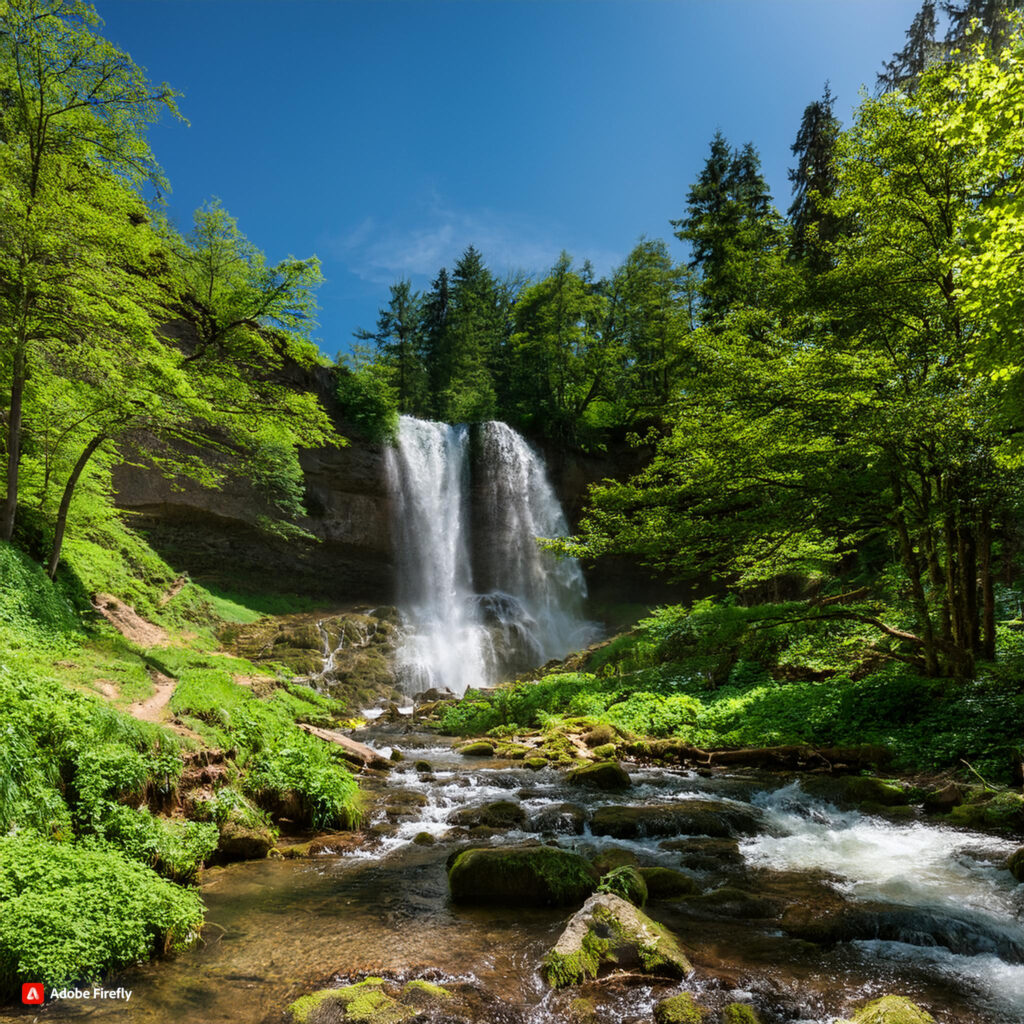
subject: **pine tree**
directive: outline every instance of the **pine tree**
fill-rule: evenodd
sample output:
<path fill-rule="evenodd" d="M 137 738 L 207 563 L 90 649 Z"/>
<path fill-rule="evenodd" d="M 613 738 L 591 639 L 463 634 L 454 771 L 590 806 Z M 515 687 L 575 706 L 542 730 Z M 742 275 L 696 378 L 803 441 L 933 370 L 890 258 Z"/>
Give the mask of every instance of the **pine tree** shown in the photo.
<path fill-rule="evenodd" d="M 894 53 L 891 60 L 883 64 L 883 71 L 877 75 L 877 82 L 883 92 L 905 89 L 912 92 L 914 80 L 932 63 L 944 57 L 945 49 L 937 37 L 937 20 L 935 0 L 925 0 L 906 33 L 906 42 L 902 50 Z"/>
<path fill-rule="evenodd" d="M 420 415 L 428 411 L 426 370 L 423 360 L 423 347 L 421 343 L 423 300 L 419 292 L 415 292 L 407 279 L 390 286 L 390 305 L 379 310 L 376 333 L 372 333 L 361 329 L 355 332 L 359 340 L 375 343 L 378 359 L 385 369 L 395 396 L 399 412 Z"/>
<path fill-rule="evenodd" d="M 436 418 L 442 416 L 439 397 L 448 387 L 452 375 L 450 331 L 449 327 L 451 296 L 449 276 L 446 268 L 442 267 L 423 301 L 420 341 L 423 364 L 427 380 L 427 392 L 426 406 L 429 415 Z"/>
<path fill-rule="evenodd" d="M 791 255 L 797 259 L 806 259 L 812 270 L 819 273 L 829 268 L 829 260 L 822 244 L 832 241 L 839 231 L 839 224 L 824 206 L 835 194 L 837 178 L 834 161 L 836 144 L 841 128 L 833 112 L 834 99 L 826 81 L 822 97 L 807 106 L 791 151 L 797 158 L 797 165 L 788 172 L 793 188 L 793 201 L 787 213 L 793 228 Z"/>

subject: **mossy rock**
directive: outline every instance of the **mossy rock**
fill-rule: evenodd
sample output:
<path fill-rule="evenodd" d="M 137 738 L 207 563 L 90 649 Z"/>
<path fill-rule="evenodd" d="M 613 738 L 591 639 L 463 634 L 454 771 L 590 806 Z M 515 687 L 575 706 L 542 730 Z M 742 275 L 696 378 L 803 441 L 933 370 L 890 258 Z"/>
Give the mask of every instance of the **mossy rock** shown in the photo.
<path fill-rule="evenodd" d="M 457 812 L 450 820 L 452 824 L 471 828 L 482 826 L 497 829 L 507 829 L 524 826 L 526 822 L 526 813 L 520 804 L 513 801 L 502 800 L 475 807 L 465 808 Z"/>
<path fill-rule="evenodd" d="M 254 828 L 235 821 L 228 820 L 221 825 L 217 847 L 211 858 L 211 863 L 225 864 L 266 858 L 276 842 L 273 833 L 266 827 Z"/>
<path fill-rule="evenodd" d="M 592 891 L 596 883 L 596 876 L 589 864 L 580 856 L 562 849 L 539 845 L 531 846 L 468 849 L 458 854 L 449 868 L 449 887 L 452 900 L 457 903 L 515 906 L 564 906 L 580 903 Z"/>
<path fill-rule="evenodd" d="M 955 782 L 950 782 L 944 786 L 933 790 L 925 794 L 922 801 L 925 810 L 931 813 L 947 813 L 964 802 L 964 789 Z"/>
<path fill-rule="evenodd" d="M 337 1021 L 354 1022 L 361 1024 L 399 1024 L 416 1016 L 416 1010 L 408 1006 L 403 1006 L 383 991 L 383 980 L 379 978 L 368 978 L 363 981 L 343 988 L 322 990 L 300 998 L 289 1007 L 295 1024 L 333 1024 Z"/>
<path fill-rule="evenodd" d="M 691 994 L 687 993 L 681 993 L 662 1000 L 655 1005 L 654 1012 L 654 1018 L 657 1024 L 701 1024 L 706 1013 L 695 1002 Z"/>
<path fill-rule="evenodd" d="M 569 1024 L 597 1024 L 598 1018 L 595 1004 L 592 999 L 580 997 L 572 1000 L 569 1005 L 568 1012 Z"/>
<path fill-rule="evenodd" d="M 542 833 L 547 832 L 562 834 L 582 835 L 585 829 L 586 811 L 576 804 L 566 803 L 546 806 L 531 819 L 529 827 L 531 831 Z"/>
<path fill-rule="evenodd" d="M 706 838 L 688 838 L 681 840 L 669 840 L 660 844 L 661 849 L 680 853 L 680 865 L 693 870 L 718 871 L 743 862 L 743 857 L 739 850 L 738 839 Z"/>
<path fill-rule="evenodd" d="M 524 760 L 524 766 L 533 771 L 538 771 L 548 766 L 550 762 L 546 757 L 529 757 Z"/>
<path fill-rule="evenodd" d="M 605 723 L 601 723 L 590 729 L 583 737 L 584 743 L 591 748 L 596 748 L 614 743 L 614 741 L 618 739 L 618 735 L 613 727 Z"/>
<path fill-rule="evenodd" d="M 600 850 L 592 859 L 593 867 L 600 875 L 604 875 L 613 869 L 622 866 L 638 866 L 639 862 L 637 855 L 631 850 L 625 847 L 611 846 Z"/>
<path fill-rule="evenodd" d="M 692 877 L 681 872 L 661 867 L 645 867 L 639 869 L 639 873 L 645 882 L 647 887 L 648 899 L 670 899 L 675 897 L 692 895 L 697 889 L 696 883 Z"/>
<path fill-rule="evenodd" d="M 852 1020 L 846 1024 L 934 1024 L 934 1018 L 905 997 L 891 995 L 887 995 L 868 1004 L 856 1012 Z"/>
<path fill-rule="evenodd" d="M 407 982 L 400 992 L 399 1000 L 404 1003 L 419 1008 L 426 1008 L 452 1000 L 452 993 L 447 989 L 439 985 L 420 979 L 415 979 Z"/>
<path fill-rule="evenodd" d="M 545 957 L 541 969 L 548 984 L 556 988 L 577 984 L 596 977 L 603 964 L 612 963 L 619 967 L 652 974 L 681 977 L 693 971 L 675 936 L 630 903 L 611 893 L 597 893 L 589 898 L 581 909 L 571 918 L 555 946 Z"/>
<path fill-rule="evenodd" d="M 617 748 L 615 744 L 609 743 L 593 748 L 594 756 L 600 759 L 612 759 L 615 757 Z"/>
<path fill-rule="evenodd" d="M 435 837 L 429 832 L 422 831 L 415 835 L 412 841 L 415 845 L 424 846 L 434 845 L 436 841 Z"/>
<path fill-rule="evenodd" d="M 495 748 L 491 743 L 484 741 L 476 741 L 459 748 L 458 752 L 464 756 L 471 757 L 493 757 L 495 753 Z"/>
<path fill-rule="evenodd" d="M 765 919 L 775 917 L 780 909 L 778 905 L 769 900 L 761 898 L 744 890 L 731 886 L 723 886 L 711 892 L 687 897 L 685 906 L 707 910 L 715 916 L 742 919 Z"/>
<path fill-rule="evenodd" d="M 615 761 L 603 761 L 583 766 L 572 771 L 568 774 L 568 781 L 574 785 L 581 785 L 605 791 L 613 791 L 626 789 L 631 786 L 631 781 L 627 772 Z"/>
<path fill-rule="evenodd" d="M 1024 847 L 1021 847 L 1010 856 L 1007 862 L 1007 868 L 1018 882 L 1024 882 Z"/>
<path fill-rule="evenodd" d="M 865 803 L 886 806 L 906 805 L 909 801 L 909 794 L 898 782 L 874 777 L 849 775 L 851 776 L 811 776 L 802 782 L 803 788 L 811 795 L 847 808 L 856 808 Z"/>
<path fill-rule="evenodd" d="M 721 1024 L 761 1024 L 760 1018 L 751 1006 L 739 1003 L 731 1003 L 724 1007 L 721 1016 Z"/>
<path fill-rule="evenodd" d="M 432 765 L 427 760 L 417 760 L 414 764 L 414 770 L 419 773 L 423 774 L 430 773 L 433 771 Z"/>
<path fill-rule="evenodd" d="M 598 886 L 598 891 L 611 893 L 624 899 L 642 909 L 647 902 L 648 892 L 646 881 L 638 869 L 628 864 L 615 868 L 603 875 Z"/>
<path fill-rule="evenodd" d="M 950 814 L 950 821 L 972 828 L 1010 829 L 1016 831 L 1024 831 L 1024 796 L 1005 790 L 982 802 L 965 803 L 953 808 Z"/>
<path fill-rule="evenodd" d="M 755 835 L 761 830 L 762 817 L 755 809 L 745 809 L 729 803 L 707 800 L 687 800 L 676 803 L 635 806 L 607 806 L 598 808 L 593 815 L 591 826 L 593 834 L 625 839 L 683 835 L 706 836 L 717 838 L 730 838 L 740 835 Z"/>

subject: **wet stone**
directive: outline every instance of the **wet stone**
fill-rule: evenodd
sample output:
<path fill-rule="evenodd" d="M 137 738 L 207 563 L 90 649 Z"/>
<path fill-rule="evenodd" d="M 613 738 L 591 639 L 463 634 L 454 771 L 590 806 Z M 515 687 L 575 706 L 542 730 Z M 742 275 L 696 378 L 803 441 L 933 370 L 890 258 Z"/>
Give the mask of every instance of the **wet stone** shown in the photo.
<path fill-rule="evenodd" d="M 549 833 L 582 835 L 584 831 L 586 815 L 585 809 L 573 803 L 562 803 L 546 807 L 530 820 L 529 827 L 531 831 L 542 833 Z"/>
<path fill-rule="evenodd" d="M 752 808 L 746 809 L 722 802 L 699 800 L 689 800 L 678 803 L 637 806 L 606 806 L 595 810 L 591 825 L 594 834 L 629 839 L 681 835 L 707 836 L 715 838 L 730 838 L 741 835 L 756 835 L 762 825 L 762 816 Z"/>

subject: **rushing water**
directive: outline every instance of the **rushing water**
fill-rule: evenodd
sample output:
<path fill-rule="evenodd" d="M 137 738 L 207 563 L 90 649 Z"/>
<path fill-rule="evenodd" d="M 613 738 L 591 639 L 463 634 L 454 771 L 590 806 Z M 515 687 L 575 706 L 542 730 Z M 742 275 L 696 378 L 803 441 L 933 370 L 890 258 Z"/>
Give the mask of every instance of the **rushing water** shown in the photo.
<path fill-rule="evenodd" d="M 397 658 L 398 676 L 408 693 L 446 687 L 461 695 L 470 686 L 488 686 L 503 677 L 565 655 L 586 644 L 594 632 L 583 616 L 584 578 L 576 560 L 556 558 L 539 547 L 536 538 L 566 536 L 567 524 L 541 459 L 514 430 L 497 421 L 472 428 L 400 417 L 397 445 L 387 452 L 387 471 L 393 504 L 399 605 L 408 629 Z"/>
<path fill-rule="evenodd" d="M 649 1024 L 654 1001 L 684 989 L 712 1010 L 736 999 L 756 1006 L 765 1024 L 834 1024 L 867 1000 L 888 992 L 907 995 L 932 1012 L 938 1024 L 1020 1024 L 1024 1019 L 1022 889 L 1000 865 L 1014 843 L 917 821 L 895 822 L 840 809 L 805 794 L 798 783 L 764 774 L 701 775 L 681 770 L 631 768 L 633 788 L 615 795 L 582 791 L 553 768 L 530 773 L 520 762 L 467 760 L 429 737 L 403 733 L 405 725 L 374 725 L 364 733 L 384 754 L 396 742 L 407 759 L 377 785 L 370 819 L 381 826 L 380 839 L 354 852 L 302 860 L 256 861 L 210 872 L 202 894 L 210 910 L 202 944 L 195 951 L 130 972 L 113 982 L 134 989 L 132 1004 L 59 1004 L 44 1008 L 42 1021 L 98 1020 L 119 1024 L 220 1024 L 281 1024 L 284 1006 L 309 990 L 370 974 L 393 978 L 426 977 L 478 995 L 487 1024 L 562 1024 L 571 999 L 583 993 L 596 1000 L 602 1024 Z M 518 801 L 526 813 L 527 826 L 480 842 L 547 841 L 591 855 L 610 845 L 632 851 L 643 864 L 680 868 L 695 878 L 698 897 L 648 903 L 647 912 L 676 931 L 696 970 L 688 980 L 592 984 L 558 993 L 548 992 L 536 969 L 573 911 L 454 907 L 447 897 L 445 859 L 462 839 L 450 831 L 458 811 L 498 799 Z M 602 805 L 679 803 L 712 800 L 757 817 L 758 833 L 735 841 L 679 836 L 617 840 L 592 835 L 589 820 Z M 820 946 L 787 933 L 788 907 L 807 906 L 817 918 L 843 913 L 848 935 Z M 563 802 L 579 805 L 587 822 L 576 835 L 571 815 L 552 813 Z M 433 846 L 413 842 L 424 831 L 436 837 Z M 431 773 L 415 772 L 414 759 L 428 760 Z"/>

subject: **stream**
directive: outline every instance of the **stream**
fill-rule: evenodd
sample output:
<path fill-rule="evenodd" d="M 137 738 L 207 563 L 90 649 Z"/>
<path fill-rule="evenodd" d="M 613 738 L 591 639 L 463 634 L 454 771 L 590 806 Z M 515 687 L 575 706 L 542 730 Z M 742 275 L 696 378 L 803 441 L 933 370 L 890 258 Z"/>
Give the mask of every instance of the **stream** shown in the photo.
<path fill-rule="evenodd" d="M 761 773 L 700 773 L 628 765 L 634 786 L 620 794 L 581 790 L 551 767 L 533 773 L 519 762 L 464 758 L 432 736 L 405 732 L 409 725 L 375 723 L 358 734 L 386 754 L 395 743 L 406 758 L 377 785 L 370 825 L 378 823 L 377 838 L 352 852 L 245 863 L 208 871 L 202 892 L 209 909 L 201 943 L 192 951 L 127 972 L 111 984 L 133 989 L 131 1002 L 57 1002 L 11 1019 L 90 1020 L 144 1024 L 282 1023 L 285 1006 L 307 991 L 373 974 L 399 980 L 421 977 L 453 987 L 476 1008 L 474 1019 L 499 1024 L 567 1022 L 569 1001 L 582 993 L 594 999 L 602 1022 L 649 1023 L 655 1000 L 685 989 L 711 1009 L 735 1000 L 755 1005 L 765 1023 L 831 1024 L 868 999 L 891 991 L 912 998 L 944 1024 L 1007 1024 L 1024 1021 L 1024 891 L 1001 866 L 1015 842 L 912 820 L 893 822 L 848 811 L 807 795 L 799 780 Z M 676 931 L 696 970 L 686 981 L 598 982 L 556 993 L 547 990 L 536 969 L 574 909 L 458 908 L 448 900 L 445 860 L 465 839 L 450 821 L 460 810 L 496 800 L 518 800 L 527 815 L 527 826 L 482 840 L 486 843 L 552 842 L 588 854 L 613 845 L 631 851 L 641 864 L 680 868 L 696 880 L 698 896 L 648 903 L 647 913 Z M 736 839 L 666 836 L 615 840 L 591 835 L 589 820 L 601 806 L 670 804 L 712 800 L 758 820 L 757 833 Z M 826 945 L 808 943 L 800 931 L 833 928 Z M 563 802 L 583 809 L 585 824 L 576 812 L 554 810 Z M 422 832 L 437 838 L 430 846 L 412 842 Z M 430 774 L 414 770 L 418 758 L 431 764 Z"/>

